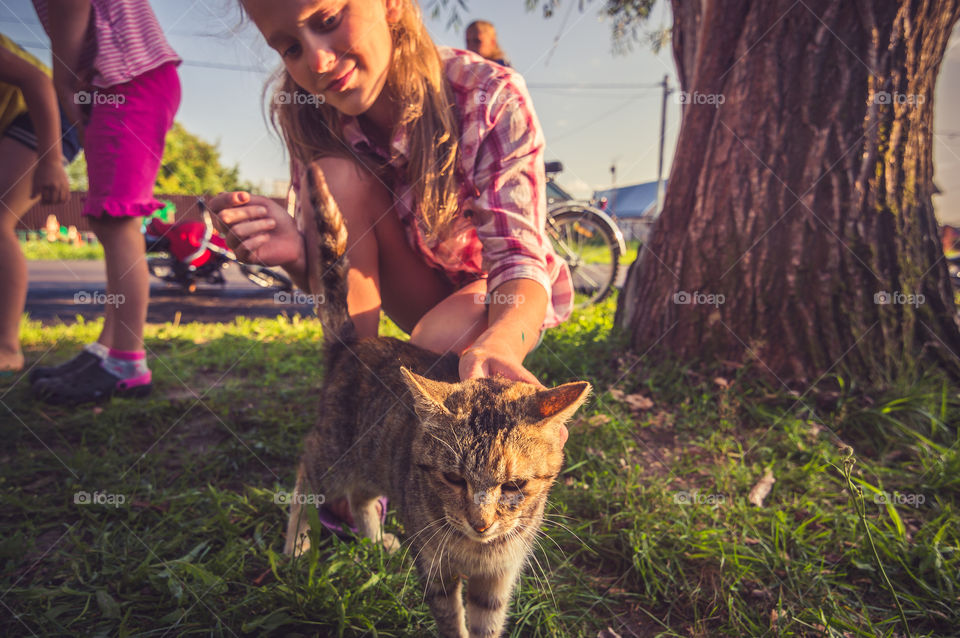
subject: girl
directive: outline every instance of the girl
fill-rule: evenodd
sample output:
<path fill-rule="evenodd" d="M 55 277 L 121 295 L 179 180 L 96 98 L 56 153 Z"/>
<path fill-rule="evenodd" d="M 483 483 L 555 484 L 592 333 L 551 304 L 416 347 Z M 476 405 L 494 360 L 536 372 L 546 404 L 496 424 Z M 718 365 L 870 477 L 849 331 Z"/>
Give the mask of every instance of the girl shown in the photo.
<path fill-rule="evenodd" d="M 83 212 L 104 248 L 108 298 L 117 302 L 105 305 L 105 323 L 98 341 L 85 347 L 75 358 L 56 368 L 35 368 L 30 375 L 35 396 L 49 403 L 70 405 L 107 399 L 114 395 L 140 397 L 150 393 L 152 376 L 146 362 L 143 339 L 149 292 L 144 240 L 140 232 L 141 217 L 163 206 L 151 195 L 163 152 L 166 133 L 170 128 L 181 97 L 176 67 L 181 61 L 165 39 L 147 0 L 58 0 L 53 11 L 48 11 L 47 0 L 33 0 L 38 15 L 51 40 L 54 57 L 53 79 L 62 107 L 85 141 L 89 188 Z"/>
<path fill-rule="evenodd" d="M 244 9 L 283 62 L 270 109 L 294 161 L 293 185 L 306 183 L 299 166 L 316 161 L 345 219 L 348 232 L 348 306 L 360 337 L 376 335 L 381 308 L 420 346 L 438 352 L 459 352 L 461 378 L 496 375 L 538 383 L 521 363 L 544 329 L 557 325 L 570 315 L 573 292 L 567 265 L 554 254 L 545 232 L 544 140 L 521 76 L 469 52 L 436 47 L 429 38 L 415 0 L 241 0 Z M 284 267 L 301 287 L 309 288 L 306 263 L 314 249 L 298 229 L 311 226 L 309 204 L 301 195 L 297 222 L 271 200 L 241 192 L 219 194 L 211 203 L 238 254 L 248 261 Z"/>
<path fill-rule="evenodd" d="M 64 167 L 79 151 L 77 135 L 61 116 L 49 69 L 5 36 L 0 33 L 0 376 L 13 374 L 23 368 L 24 360 L 19 341 L 19 327 L 27 293 L 27 265 L 15 231 L 18 220 L 41 198 L 44 204 L 61 203 L 69 194 L 69 183 Z"/>

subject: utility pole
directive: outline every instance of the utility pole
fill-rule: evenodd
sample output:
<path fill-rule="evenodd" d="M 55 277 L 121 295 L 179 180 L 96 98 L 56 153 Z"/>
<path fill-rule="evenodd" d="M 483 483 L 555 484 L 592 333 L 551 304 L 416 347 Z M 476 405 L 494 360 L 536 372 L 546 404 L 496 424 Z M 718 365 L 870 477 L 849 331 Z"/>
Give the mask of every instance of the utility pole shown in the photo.
<path fill-rule="evenodd" d="M 669 86 L 669 76 L 665 74 L 662 85 L 663 89 L 661 116 L 661 122 L 659 144 L 659 155 L 657 179 L 656 212 L 656 217 L 662 212 L 663 204 L 663 165 L 665 138 L 665 132 L 667 112 L 667 102 L 672 90 Z"/>

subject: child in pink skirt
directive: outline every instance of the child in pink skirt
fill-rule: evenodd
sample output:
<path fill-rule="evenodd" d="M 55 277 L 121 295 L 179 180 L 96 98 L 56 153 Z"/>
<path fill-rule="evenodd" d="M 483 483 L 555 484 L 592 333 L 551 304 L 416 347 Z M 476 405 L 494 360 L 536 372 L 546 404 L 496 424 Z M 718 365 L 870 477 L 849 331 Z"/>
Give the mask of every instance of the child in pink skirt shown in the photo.
<path fill-rule="evenodd" d="M 105 400 L 113 396 L 141 397 L 150 393 L 152 376 L 146 362 L 143 339 L 149 292 L 144 240 L 140 232 L 141 217 L 163 206 L 153 196 L 153 187 L 162 158 L 165 135 L 171 127 L 181 97 L 176 67 L 181 61 L 164 36 L 147 0 L 93 0 L 55 4 L 56 11 L 48 11 L 47 0 L 32 0 L 52 43 L 54 63 L 53 77 L 58 96 L 69 120 L 78 126 L 84 144 L 88 169 L 89 191 L 83 212 L 104 248 L 107 284 L 104 327 L 97 341 L 86 346 L 76 357 L 57 367 L 33 369 L 30 376 L 35 396 L 50 404 L 69 405 Z"/>

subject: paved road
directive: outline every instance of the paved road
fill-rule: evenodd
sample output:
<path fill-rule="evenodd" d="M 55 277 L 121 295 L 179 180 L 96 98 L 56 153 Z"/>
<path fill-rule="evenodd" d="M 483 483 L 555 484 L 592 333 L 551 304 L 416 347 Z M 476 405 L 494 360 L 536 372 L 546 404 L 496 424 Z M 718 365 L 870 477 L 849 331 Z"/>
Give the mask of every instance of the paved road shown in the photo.
<path fill-rule="evenodd" d="M 190 294 L 178 287 L 165 284 L 151 277 L 150 303 L 147 322 L 160 323 L 174 320 L 176 313 L 181 312 L 181 322 L 199 321 L 204 322 L 231 321 L 235 316 L 269 317 L 285 314 L 291 316 L 298 313 L 306 317 L 313 314 L 313 308 L 305 303 L 289 303 L 303 299 L 291 299 L 291 295 L 275 298 L 274 291 L 258 287 L 247 280 L 235 266 L 224 270 L 227 281 L 223 287 L 201 284 L 196 293 Z M 103 261 L 29 261 L 28 265 L 29 283 L 26 310 L 33 319 L 38 319 L 45 323 L 58 321 L 72 322 L 78 314 L 87 319 L 101 317 L 106 285 Z"/>
<path fill-rule="evenodd" d="M 151 323 L 174 321 L 177 311 L 181 313 L 180 322 L 210 322 L 231 321 L 235 316 L 266 317 L 271 318 L 281 314 L 313 316 L 313 307 L 305 302 L 302 295 L 276 295 L 274 291 L 258 287 L 252 283 L 235 267 L 231 266 L 224 271 L 227 280 L 224 286 L 201 284 L 196 293 L 190 294 L 179 287 L 165 284 L 152 277 L 147 321 Z M 102 316 L 106 285 L 103 261 L 28 261 L 29 285 L 26 310 L 32 318 L 47 323 L 59 321 L 72 322 L 78 314 L 89 320 Z M 627 270 L 623 265 L 616 284 L 621 287 Z"/>

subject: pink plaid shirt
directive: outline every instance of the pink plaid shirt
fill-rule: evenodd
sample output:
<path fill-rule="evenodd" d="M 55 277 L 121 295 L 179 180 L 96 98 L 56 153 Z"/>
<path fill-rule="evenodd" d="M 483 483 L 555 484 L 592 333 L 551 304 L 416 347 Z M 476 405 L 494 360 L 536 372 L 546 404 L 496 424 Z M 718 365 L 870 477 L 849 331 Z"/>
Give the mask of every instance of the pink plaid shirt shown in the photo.
<path fill-rule="evenodd" d="M 543 329 L 555 326 L 570 317 L 573 300 L 572 279 L 566 263 L 555 254 L 545 232 L 546 203 L 543 155 L 545 141 L 523 78 L 513 70 L 488 61 L 471 52 L 439 46 L 460 123 L 460 156 L 457 171 L 461 177 L 460 208 L 451 230 L 439 240 L 428 242 L 420 221 L 414 211 L 411 188 L 401 183 L 392 184 L 398 213 L 410 243 L 430 265 L 442 271 L 457 286 L 486 276 L 488 291 L 493 291 L 506 281 L 529 278 L 541 284 L 549 296 Z M 342 116 L 344 138 L 358 154 L 373 153 L 387 160 L 389 156 L 385 149 L 375 147 L 362 131 L 356 117 Z M 401 130 L 392 141 L 392 148 L 404 159 L 408 141 Z"/>

